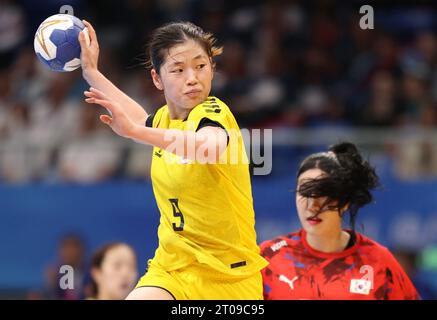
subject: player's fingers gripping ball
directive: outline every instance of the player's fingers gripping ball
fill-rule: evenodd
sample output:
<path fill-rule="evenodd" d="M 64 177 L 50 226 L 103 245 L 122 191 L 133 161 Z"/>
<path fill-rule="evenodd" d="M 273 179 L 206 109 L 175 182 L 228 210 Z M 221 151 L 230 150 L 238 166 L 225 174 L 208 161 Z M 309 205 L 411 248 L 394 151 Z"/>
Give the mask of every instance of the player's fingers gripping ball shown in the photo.
<path fill-rule="evenodd" d="M 39 59 L 53 71 L 64 72 L 73 71 L 81 66 L 81 47 L 79 41 L 79 33 L 84 30 L 85 40 L 89 46 L 90 41 L 87 27 L 81 20 L 74 16 L 66 14 L 56 14 L 43 21 L 36 32 L 34 42 L 34 49 Z"/>

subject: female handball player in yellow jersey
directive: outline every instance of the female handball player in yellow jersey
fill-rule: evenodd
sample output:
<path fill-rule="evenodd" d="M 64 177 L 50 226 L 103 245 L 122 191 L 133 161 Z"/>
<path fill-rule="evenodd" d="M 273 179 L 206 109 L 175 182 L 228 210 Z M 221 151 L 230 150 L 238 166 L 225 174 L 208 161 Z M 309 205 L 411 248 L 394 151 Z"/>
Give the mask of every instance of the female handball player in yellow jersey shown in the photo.
<path fill-rule="evenodd" d="M 228 106 L 216 97 L 210 96 L 211 84 L 214 73 L 214 57 L 220 54 L 222 49 L 215 46 L 215 38 L 190 22 L 169 23 L 155 30 L 150 41 L 148 50 L 152 81 L 157 89 L 163 91 L 167 103 L 153 114 L 147 114 L 145 110 L 106 78 L 98 69 L 99 49 L 96 34 L 92 26 L 85 21 L 90 33 L 90 43 L 86 44 L 84 34 L 80 34 L 83 76 L 91 87 L 85 94 L 86 102 L 100 105 L 107 109 L 110 115 L 101 115 L 100 120 L 111 127 L 114 132 L 137 142 L 154 146 L 151 174 L 154 193 L 161 216 L 158 230 L 159 244 L 154 257 L 148 263 L 148 269 L 127 299 L 263 299 L 261 270 L 268 264 L 259 254 L 259 249 L 256 242 L 255 223 L 248 163 L 240 130 L 236 121 Z"/>

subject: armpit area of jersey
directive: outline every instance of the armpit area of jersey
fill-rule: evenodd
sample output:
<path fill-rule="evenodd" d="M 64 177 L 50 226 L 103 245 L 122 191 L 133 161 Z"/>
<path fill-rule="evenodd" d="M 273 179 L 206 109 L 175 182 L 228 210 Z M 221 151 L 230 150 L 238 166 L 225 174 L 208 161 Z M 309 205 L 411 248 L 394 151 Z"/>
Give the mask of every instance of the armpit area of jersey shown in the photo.
<path fill-rule="evenodd" d="M 148 127 L 152 128 L 153 126 L 153 120 L 155 115 L 153 112 L 151 115 L 150 113 L 146 120 L 145 125 L 147 127 Z"/>
<path fill-rule="evenodd" d="M 208 118 L 205 117 L 201 119 L 198 126 L 196 130 L 196 132 L 202 128 L 207 127 L 217 127 L 222 128 L 225 132 L 227 136 L 227 146 L 229 143 L 229 137 L 228 133 L 224 127 L 223 125 L 216 121 L 214 121 Z"/>

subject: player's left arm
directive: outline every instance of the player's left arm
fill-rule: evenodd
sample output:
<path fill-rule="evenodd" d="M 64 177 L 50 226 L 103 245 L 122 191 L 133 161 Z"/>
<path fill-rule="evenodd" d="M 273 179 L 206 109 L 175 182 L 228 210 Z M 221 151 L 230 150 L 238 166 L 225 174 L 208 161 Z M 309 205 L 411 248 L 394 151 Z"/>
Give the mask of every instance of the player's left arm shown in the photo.
<path fill-rule="evenodd" d="M 111 100 L 102 92 L 95 90 L 95 96 L 86 98 L 86 103 L 98 104 L 107 109 L 111 115 L 101 115 L 99 120 L 111 127 L 114 132 L 123 137 L 129 138 L 139 143 L 152 145 L 170 152 L 187 159 L 203 162 L 214 163 L 218 162 L 220 155 L 227 149 L 228 137 L 226 131 L 222 127 L 207 126 L 203 127 L 196 131 L 186 131 L 175 129 L 165 129 L 145 127 L 134 122 L 130 119 L 119 103 Z"/>
<path fill-rule="evenodd" d="M 155 146 L 182 157 L 182 158 L 201 162 L 202 163 L 217 163 L 222 153 L 226 150 L 227 144 L 227 136 L 224 129 L 216 127 L 204 127 L 196 132 L 192 131 L 185 131 L 174 129 L 149 128 L 143 126 L 135 125 L 128 137 L 139 143 L 148 144 Z"/>

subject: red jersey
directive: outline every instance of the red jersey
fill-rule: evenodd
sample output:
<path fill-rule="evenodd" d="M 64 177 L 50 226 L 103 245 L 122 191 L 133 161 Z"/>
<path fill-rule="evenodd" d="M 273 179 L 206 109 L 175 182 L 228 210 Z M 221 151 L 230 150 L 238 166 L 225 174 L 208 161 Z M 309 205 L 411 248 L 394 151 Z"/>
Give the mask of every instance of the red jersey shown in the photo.
<path fill-rule="evenodd" d="M 262 270 L 264 289 L 264 296 L 265 300 L 282 299 L 308 299 L 367 300 L 376 299 L 380 300 L 401 299 L 419 299 L 418 293 L 408 277 L 388 249 L 374 241 L 356 232 L 356 240 L 354 245 L 338 253 L 324 253 L 311 248 L 306 241 L 306 233 L 303 229 L 298 232 L 279 237 L 273 240 L 266 241 L 261 244 L 261 255 L 271 263 Z"/>

